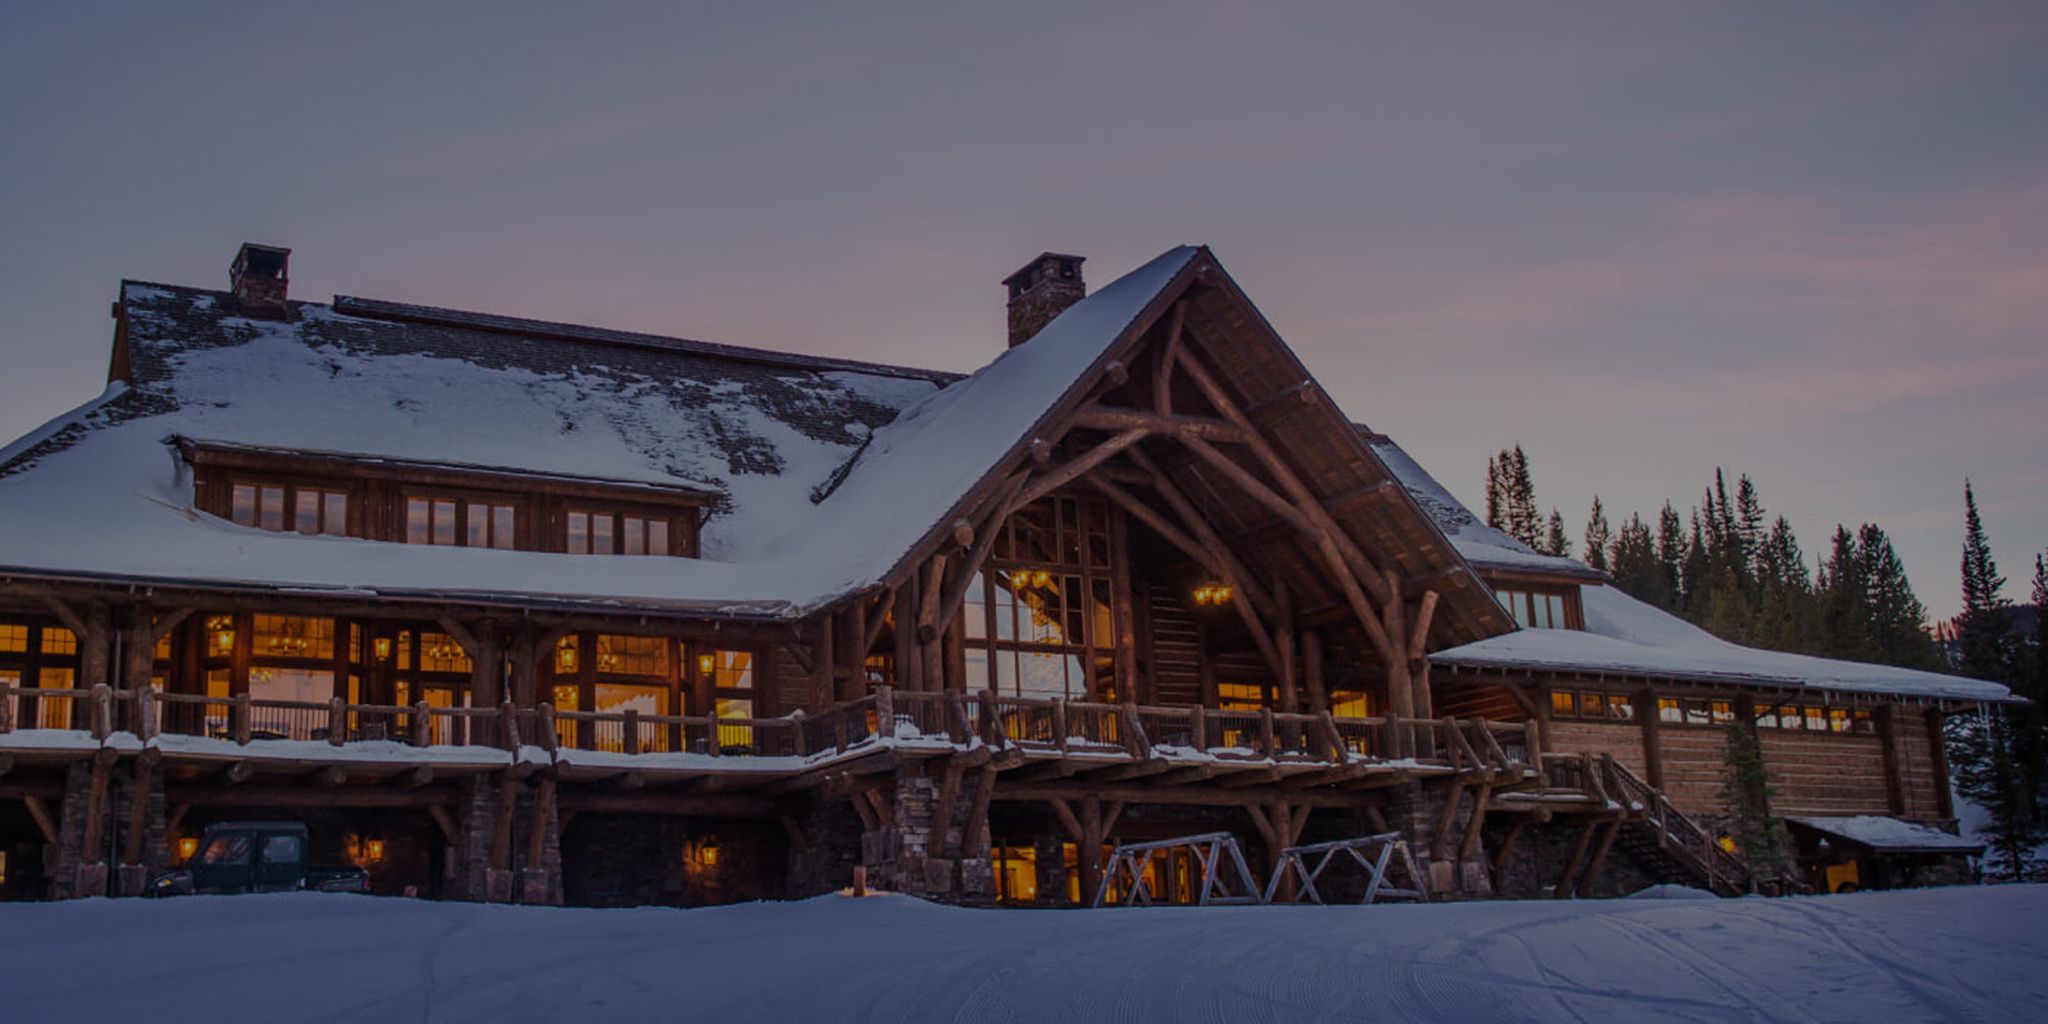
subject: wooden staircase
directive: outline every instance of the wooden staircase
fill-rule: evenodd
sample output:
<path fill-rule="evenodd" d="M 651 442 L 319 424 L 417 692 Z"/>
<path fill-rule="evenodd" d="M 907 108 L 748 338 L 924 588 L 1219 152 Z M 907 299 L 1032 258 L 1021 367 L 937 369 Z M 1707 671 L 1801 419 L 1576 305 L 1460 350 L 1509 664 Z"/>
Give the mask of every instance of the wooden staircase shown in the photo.
<path fill-rule="evenodd" d="M 1744 862 L 1720 846 L 1713 834 L 1672 805 L 1662 791 L 1655 788 L 1607 755 L 1545 755 L 1547 773 L 1553 780 L 1566 776 L 1590 798 L 1615 808 L 1622 816 L 1615 844 L 1659 881 L 1697 886 L 1725 897 L 1778 888 L 1780 878 L 1757 880 Z"/>

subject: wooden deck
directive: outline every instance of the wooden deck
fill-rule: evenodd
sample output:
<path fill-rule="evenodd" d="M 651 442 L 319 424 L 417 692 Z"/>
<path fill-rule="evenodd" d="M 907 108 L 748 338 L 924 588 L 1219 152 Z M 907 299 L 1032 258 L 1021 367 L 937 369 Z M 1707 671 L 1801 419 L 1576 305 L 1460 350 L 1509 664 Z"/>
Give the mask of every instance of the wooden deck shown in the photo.
<path fill-rule="evenodd" d="M 456 708 L 301 702 L 126 691 L 101 686 L 86 691 L 0 687 L 0 774 L 16 766 L 147 757 L 184 789 L 215 782 L 248 787 L 238 804 L 276 797 L 278 786 L 308 783 L 327 794 L 320 803 L 399 806 L 433 801 L 428 784 L 482 773 L 545 774 L 557 781 L 604 789 L 593 808 L 687 812 L 694 801 L 665 801 L 661 794 L 783 796 L 919 760 L 954 757 L 998 770 L 1007 789 L 1049 796 L 1082 786 L 1103 796 L 1189 804 L 1195 789 L 1286 790 L 1290 799 L 1318 803 L 1409 779 L 1484 774 L 1503 788 L 1536 782 L 1531 725 L 1478 720 L 1366 718 L 903 691 L 882 687 L 859 699 L 779 718 L 741 719 L 567 711 L 541 707 Z"/>

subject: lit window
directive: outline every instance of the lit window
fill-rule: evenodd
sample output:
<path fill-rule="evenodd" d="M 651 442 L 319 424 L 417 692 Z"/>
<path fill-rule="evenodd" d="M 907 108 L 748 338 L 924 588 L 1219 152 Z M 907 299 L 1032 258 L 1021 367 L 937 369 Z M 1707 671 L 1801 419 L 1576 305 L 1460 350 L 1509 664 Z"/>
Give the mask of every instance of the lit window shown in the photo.
<path fill-rule="evenodd" d="M 1753 704 L 1753 710 L 1756 723 L 1759 728 L 1775 728 L 1779 725 L 1775 706 L 1767 704 Z"/>
<path fill-rule="evenodd" d="M 66 628 L 45 626 L 41 632 L 40 651 L 45 654 L 62 655 L 75 655 L 78 649 L 76 634 Z"/>
<path fill-rule="evenodd" d="M 1815 706 L 1806 706 L 1804 710 L 1805 728 L 1810 731 L 1824 731 L 1827 727 L 1825 709 Z"/>
<path fill-rule="evenodd" d="M 1829 727 L 1830 731 L 1838 733 L 1845 733 L 1850 731 L 1852 721 L 1849 709 L 1843 708 L 1829 708 L 1828 713 Z"/>
<path fill-rule="evenodd" d="M 28 647 L 28 626 L 19 624 L 0 624 L 0 652 L 17 653 L 27 652 Z"/>
<path fill-rule="evenodd" d="M 252 617 L 254 640 L 251 654 L 258 658 L 303 658 L 332 660 L 334 651 L 334 619 L 257 614 Z"/>
<path fill-rule="evenodd" d="M 1705 725 L 1712 724 L 1713 718 L 1707 705 L 1704 701 L 1694 700 L 1687 700 L 1683 702 L 1684 719 L 1685 723 L 1691 725 Z"/>
<path fill-rule="evenodd" d="M 1333 716 L 1345 718 L 1362 718 L 1369 717 L 1371 713 L 1367 696 L 1363 693 L 1337 693 L 1331 695 L 1331 711 Z"/>
<path fill-rule="evenodd" d="M 1717 700 L 1710 703 L 1710 715 L 1713 723 L 1723 725 L 1735 722 L 1735 716 L 1732 703 L 1724 700 Z"/>
<path fill-rule="evenodd" d="M 664 638 L 614 635 L 599 635 L 596 640 L 597 671 L 604 674 L 667 677 L 669 670 L 669 656 L 670 642 Z"/>
<path fill-rule="evenodd" d="M 1245 711 L 1259 711 L 1267 706 L 1266 687 L 1261 684 L 1217 683 L 1218 710 Z"/>
<path fill-rule="evenodd" d="M 1683 721 L 1683 716 L 1679 700 L 1667 698 L 1658 698 L 1657 703 L 1658 720 L 1667 723 L 1677 723 Z"/>
<path fill-rule="evenodd" d="M 1577 695 L 1574 691 L 1560 690 L 1554 690 L 1551 695 L 1552 711 L 1553 716 L 1564 717 L 1576 717 L 1578 712 Z"/>
<path fill-rule="evenodd" d="M 1607 694 L 1606 700 L 1608 716 L 1616 719 L 1629 720 L 1634 718 L 1635 712 L 1632 698 L 1621 694 Z"/>
<path fill-rule="evenodd" d="M 468 675 L 472 669 L 472 662 L 469 656 L 455 639 L 447 634 L 436 632 L 421 632 L 419 636 L 419 670 L 423 672 Z"/>

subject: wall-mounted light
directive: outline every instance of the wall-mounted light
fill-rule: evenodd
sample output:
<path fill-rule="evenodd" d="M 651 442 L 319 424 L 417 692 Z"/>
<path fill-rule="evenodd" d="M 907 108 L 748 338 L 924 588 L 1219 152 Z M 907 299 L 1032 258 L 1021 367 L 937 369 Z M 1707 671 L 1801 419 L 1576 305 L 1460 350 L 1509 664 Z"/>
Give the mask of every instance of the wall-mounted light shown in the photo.
<path fill-rule="evenodd" d="M 380 661 L 388 661 L 392 654 L 393 642 L 391 638 L 379 636 L 374 639 L 373 646 L 376 659 Z"/>
<path fill-rule="evenodd" d="M 377 863 L 383 861 L 386 851 L 384 838 L 372 836 L 364 840 L 362 846 L 362 853 L 363 859 L 371 863 Z"/>
<path fill-rule="evenodd" d="M 716 669 L 716 659 L 714 655 L 708 654 L 703 654 L 698 659 L 698 666 L 701 673 L 710 674 Z"/>
<path fill-rule="evenodd" d="M 1195 604 L 1205 607 L 1221 605 L 1230 601 L 1232 597 L 1232 587 L 1218 583 L 1204 583 L 1194 588 L 1192 595 Z"/>
<path fill-rule="evenodd" d="M 557 673 L 567 673 L 576 671 L 577 665 L 577 648 L 571 644 L 558 647 L 557 656 Z"/>
<path fill-rule="evenodd" d="M 706 867 L 716 866 L 719 860 L 720 850 L 715 841 L 706 839 L 698 844 L 696 852 L 696 858 L 699 864 Z"/>
<path fill-rule="evenodd" d="M 1733 836 L 1726 833 L 1721 833 L 1717 839 L 1717 843 L 1722 851 L 1731 854 L 1736 852 L 1737 845 Z"/>
<path fill-rule="evenodd" d="M 199 838 L 194 836 L 186 836 L 178 839 L 176 845 L 177 856 L 180 862 L 189 862 L 196 854 L 199 847 Z"/>

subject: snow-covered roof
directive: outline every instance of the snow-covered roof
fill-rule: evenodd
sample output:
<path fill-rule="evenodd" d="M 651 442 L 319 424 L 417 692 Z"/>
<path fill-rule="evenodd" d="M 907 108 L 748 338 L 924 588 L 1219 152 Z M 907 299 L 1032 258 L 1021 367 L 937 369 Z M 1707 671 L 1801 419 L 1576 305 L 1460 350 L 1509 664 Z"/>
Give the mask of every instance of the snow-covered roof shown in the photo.
<path fill-rule="evenodd" d="M 2011 691 L 1997 684 L 1923 671 L 1755 649 L 1722 640 L 1684 620 L 1603 584 L 1607 576 L 1576 560 L 1538 553 L 1506 534 L 1483 523 L 1389 437 L 1367 433 L 1371 446 L 1467 560 L 1483 568 L 1579 577 L 1586 630 L 1524 629 L 1438 652 L 1430 658 L 1435 663 L 1476 668 L 1525 669 L 1633 675 L 1712 683 L 1740 683 L 1979 701 L 2007 700 Z"/>
<path fill-rule="evenodd" d="M 1789 816 L 1788 821 L 1881 853 L 1947 853 L 1970 854 L 1983 852 L 1984 844 L 1932 827 L 1885 816 L 1860 815 L 1856 816 Z"/>
<path fill-rule="evenodd" d="M 1533 572 L 1603 580 L 1605 575 L 1573 559 L 1542 554 L 1509 535 L 1481 521 L 1392 439 L 1369 431 L 1364 433 L 1373 450 L 1467 561 L 1480 568 Z"/>
<path fill-rule="evenodd" d="M 241 318 L 223 293 L 128 282 L 121 295 L 133 386 L 120 385 L 0 451 L 0 572 L 457 598 L 551 599 L 750 614 L 797 614 L 878 580 L 1060 399 L 1197 251 L 1178 247 L 1071 307 L 1035 337 L 968 377 L 348 299 L 333 304 L 292 303 L 286 320 Z M 699 488 L 722 495 L 703 535 L 703 559 L 586 557 L 278 534 L 235 525 L 193 509 L 189 473 L 164 443 L 175 437 Z"/>
<path fill-rule="evenodd" d="M 1975 701 L 2000 701 L 2009 697 L 2009 689 L 1998 684 L 1924 671 L 1756 649 L 1725 641 L 1686 621 L 1607 586 L 1586 585 L 1579 588 L 1587 629 L 1525 629 L 1439 652 L 1430 658 L 1434 663 L 1483 668 L 1553 670 L 1641 676 L 1700 682 L 1759 684 L 1826 691 L 1843 691 Z"/>

